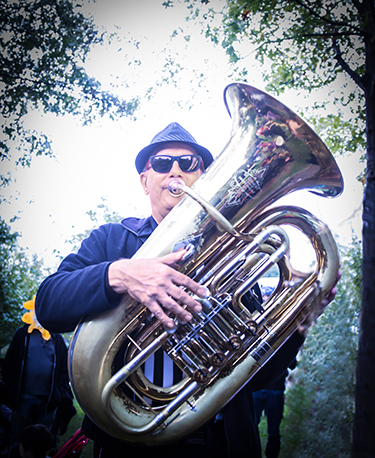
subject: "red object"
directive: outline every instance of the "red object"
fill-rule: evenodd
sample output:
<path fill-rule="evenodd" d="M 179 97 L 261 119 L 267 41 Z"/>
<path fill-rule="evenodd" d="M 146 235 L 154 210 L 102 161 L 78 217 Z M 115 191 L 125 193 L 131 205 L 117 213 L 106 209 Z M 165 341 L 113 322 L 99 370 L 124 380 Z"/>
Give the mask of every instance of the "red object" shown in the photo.
<path fill-rule="evenodd" d="M 78 457 L 83 447 L 87 444 L 89 439 L 81 433 L 81 427 L 76 432 L 58 451 L 52 458 L 71 458 Z"/>

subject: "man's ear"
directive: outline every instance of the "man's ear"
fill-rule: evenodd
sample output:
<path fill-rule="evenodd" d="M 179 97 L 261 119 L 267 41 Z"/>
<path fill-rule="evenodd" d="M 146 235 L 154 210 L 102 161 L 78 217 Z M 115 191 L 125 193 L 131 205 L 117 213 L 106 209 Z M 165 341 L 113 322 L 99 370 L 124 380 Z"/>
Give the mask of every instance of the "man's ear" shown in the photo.
<path fill-rule="evenodd" d="M 142 172 L 140 175 L 140 181 L 146 195 L 150 194 L 149 193 L 147 186 L 147 172 Z"/>

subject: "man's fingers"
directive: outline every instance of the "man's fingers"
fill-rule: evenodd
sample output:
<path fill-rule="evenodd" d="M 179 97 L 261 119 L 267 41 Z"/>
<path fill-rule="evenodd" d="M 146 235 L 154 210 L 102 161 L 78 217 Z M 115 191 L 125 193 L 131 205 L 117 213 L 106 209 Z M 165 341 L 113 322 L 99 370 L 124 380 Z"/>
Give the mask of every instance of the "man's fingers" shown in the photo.
<path fill-rule="evenodd" d="M 174 264 L 178 263 L 178 261 L 180 261 L 186 252 L 186 251 L 187 250 L 183 249 L 178 250 L 178 251 L 170 253 L 159 258 L 163 263 L 171 266 Z"/>
<path fill-rule="evenodd" d="M 200 313 L 202 309 L 201 304 L 181 288 L 171 283 L 171 286 L 165 290 L 158 290 L 158 293 L 153 296 L 152 301 L 156 301 L 163 314 L 163 309 L 169 312 L 183 322 L 187 322 L 191 320 L 192 316 L 189 310 L 193 312 Z M 147 305 L 150 311 L 156 315 L 159 318 L 151 309 L 149 305 Z M 159 313 L 158 306 L 154 309 Z"/>
<path fill-rule="evenodd" d="M 169 329 L 173 329 L 174 325 L 174 321 L 165 313 L 160 305 L 155 301 L 152 301 L 147 307 L 150 312 L 167 328 Z"/>
<path fill-rule="evenodd" d="M 109 283 L 115 291 L 121 294 L 125 292 L 135 299 L 143 304 L 168 328 L 172 328 L 174 324 L 172 318 L 168 317 L 167 313 L 186 323 L 192 318 L 190 311 L 199 313 L 202 309 L 201 304 L 192 297 L 191 293 L 198 297 L 205 298 L 207 294 L 207 290 L 187 276 L 172 267 L 184 255 L 185 249 L 175 253 L 171 253 L 165 256 L 153 259 L 123 260 L 112 263 L 109 269 Z"/>
<path fill-rule="evenodd" d="M 192 316 L 189 312 L 179 305 L 170 297 L 166 296 L 163 300 L 163 306 L 161 306 L 159 302 L 154 299 L 150 300 L 147 306 L 149 310 L 163 325 L 169 329 L 171 329 L 175 326 L 173 319 L 167 315 L 166 311 L 170 312 L 171 314 L 182 322 L 187 322 L 191 320 Z"/>
<path fill-rule="evenodd" d="M 178 271 L 172 270 L 169 275 L 171 280 L 175 285 L 183 287 L 195 294 L 199 297 L 203 299 L 207 296 L 207 292 L 206 288 L 200 285 L 187 276 Z M 181 299 L 181 300 L 188 299 L 189 301 L 188 295 L 185 293 Z M 186 303 L 188 306 L 190 304 Z"/>
<path fill-rule="evenodd" d="M 176 301 L 182 304 L 184 304 L 192 311 L 199 313 L 201 312 L 202 308 L 201 304 L 185 291 L 179 287 L 173 285 L 168 292 L 169 296 L 174 299 L 173 303 L 168 303 L 167 307 L 171 307 L 175 308 L 174 305 Z M 204 294 L 203 297 L 205 297 L 206 291 L 204 287 L 203 289 Z"/>

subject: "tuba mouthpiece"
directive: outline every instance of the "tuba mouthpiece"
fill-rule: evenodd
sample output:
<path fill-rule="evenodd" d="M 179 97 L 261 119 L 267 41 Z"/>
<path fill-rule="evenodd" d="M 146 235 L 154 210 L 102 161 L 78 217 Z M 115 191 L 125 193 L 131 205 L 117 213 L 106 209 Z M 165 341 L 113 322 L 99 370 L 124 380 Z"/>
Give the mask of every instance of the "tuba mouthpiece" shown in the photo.
<path fill-rule="evenodd" d="M 182 179 L 176 178 L 172 178 L 168 185 L 168 190 L 171 195 L 175 197 L 180 197 L 184 192 L 185 183 L 184 183 Z"/>

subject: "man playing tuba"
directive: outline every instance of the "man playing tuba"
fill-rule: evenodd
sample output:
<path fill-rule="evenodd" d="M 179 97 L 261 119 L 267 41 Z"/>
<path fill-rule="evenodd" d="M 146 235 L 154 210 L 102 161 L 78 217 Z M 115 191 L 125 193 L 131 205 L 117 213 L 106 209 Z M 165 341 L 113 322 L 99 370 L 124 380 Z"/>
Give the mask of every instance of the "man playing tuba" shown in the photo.
<path fill-rule="evenodd" d="M 144 192 L 149 196 L 152 215 L 145 219 L 127 218 L 120 223 L 104 225 L 93 231 L 82 244 L 77 254 L 71 254 L 64 259 L 57 271 L 46 279 L 40 286 L 36 300 L 36 310 L 39 322 L 51 332 L 70 332 L 89 315 L 102 313 L 118 306 L 122 295 L 126 293 L 147 307 L 167 329 L 173 329 L 174 323 L 166 311 L 182 322 L 189 322 L 194 312 L 200 313 L 202 306 L 186 290 L 202 298 L 206 295 L 206 289 L 174 268 L 187 251 L 183 250 L 153 259 L 131 259 L 155 229 L 182 198 L 172 197 L 168 190 L 168 184 L 172 178 L 180 178 L 191 187 L 213 160 L 211 153 L 205 148 L 199 145 L 189 132 L 176 123 L 172 123 L 154 137 L 149 145 L 142 149 L 136 158 L 136 166 Z M 303 343 L 305 337 L 297 331 L 277 353 L 239 393 L 213 418 L 203 427 L 181 441 L 147 450 L 154 457 L 233 457 L 261 457 L 259 435 L 254 422 L 252 392 L 264 387 L 283 372 L 293 360 Z M 82 428 L 83 433 L 95 441 L 95 456 L 103 458 L 117 458 L 136 455 L 142 451 L 142 445 L 117 440 L 100 429 L 86 415 Z M 334 289 L 322 305 L 325 305 L 334 298 Z"/>

